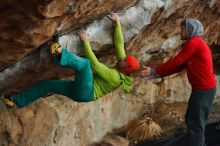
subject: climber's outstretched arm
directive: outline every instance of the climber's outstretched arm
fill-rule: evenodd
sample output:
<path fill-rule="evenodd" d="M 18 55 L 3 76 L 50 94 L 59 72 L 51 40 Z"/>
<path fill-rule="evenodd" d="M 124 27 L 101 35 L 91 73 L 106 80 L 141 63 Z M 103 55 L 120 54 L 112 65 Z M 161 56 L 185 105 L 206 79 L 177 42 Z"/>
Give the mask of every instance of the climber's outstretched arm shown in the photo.
<path fill-rule="evenodd" d="M 126 54 L 124 48 L 124 41 L 122 31 L 121 29 L 120 18 L 117 14 L 111 14 L 113 15 L 109 15 L 108 17 L 112 22 L 114 25 L 114 43 L 116 51 L 117 59 L 120 60 L 124 60 L 126 58 Z"/>
<path fill-rule="evenodd" d="M 80 30 L 78 34 L 79 34 L 80 39 L 82 43 L 83 50 L 87 58 L 87 60 L 88 58 L 93 68 L 94 65 L 99 63 L 99 61 L 93 52 L 90 44 L 90 40 L 89 36 L 85 31 L 81 30 Z"/>

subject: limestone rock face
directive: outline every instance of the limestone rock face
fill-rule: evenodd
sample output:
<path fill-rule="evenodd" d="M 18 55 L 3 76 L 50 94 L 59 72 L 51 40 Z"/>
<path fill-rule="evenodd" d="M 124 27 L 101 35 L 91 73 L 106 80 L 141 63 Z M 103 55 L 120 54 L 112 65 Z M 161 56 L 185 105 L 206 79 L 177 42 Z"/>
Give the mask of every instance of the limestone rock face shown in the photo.
<path fill-rule="evenodd" d="M 137 56 L 143 65 L 154 67 L 172 57 L 180 51 L 181 42 L 179 35 L 180 29 L 179 24 L 183 19 L 191 17 L 199 19 L 204 24 L 205 30 L 204 38 L 209 45 L 215 44 L 218 48 L 217 40 L 220 36 L 220 1 L 208 0 L 124 0 L 115 1 L 91 0 L 44 0 L 40 1 L 34 0 L 23 0 L 19 1 L 13 0 L 2 0 L 0 3 L 0 16 L 1 20 L 0 27 L 0 93 L 12 94 L 25 89 L 35 84 L 44 79 L 73 79 L 74 71 L 61 68 L 53 64 L 52 57 L 48 53 L 48 45 L 47 41 L 51 39 L 52 35 L 57 31 L 60 35 L 59 41 L 62 47 L 81 55 L 82 51 L 78 37 L 75 33 L 82 27 L 90 34 L 92 46 L 101 62 L 108 64 L 115 62 L 114 48 L 112 37 L 112 25 L 106 16 L 113 12 L 118 12 L 121 18 L 121 22 L 123 29 L 124 40 L 129 53 Z M 188 83 L 185 72 L 182 72 L 168 77 L 150 80 L 135 78 L 131 94 L 124 93 L 121 87 L 114 92 L 110 93 L 96 101 L 88 103 L 77 103 L 63 96 L 57 95 L 52 95 L 37 101 L 30 105 L 22 109 L 6 109 L 1 103 L 0 108 L 0 145 L 9 146 L 86 146 L 94 143 L 100 141 L 107 132 L 124 125 L 129 121 L 143 114 L 150 105 L 162 100 L 165 102 L 187 102 L 191 89 Z M 108 137 L 102 142 L 116 146 L 129 145 L 127 140 L 117 137 Z"/>

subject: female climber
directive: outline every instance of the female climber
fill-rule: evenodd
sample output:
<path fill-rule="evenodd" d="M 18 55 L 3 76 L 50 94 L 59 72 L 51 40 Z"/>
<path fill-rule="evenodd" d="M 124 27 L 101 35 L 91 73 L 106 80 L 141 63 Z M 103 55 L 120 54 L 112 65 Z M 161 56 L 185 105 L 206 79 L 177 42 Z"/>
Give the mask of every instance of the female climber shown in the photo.
<path fill-rule="evenodd" d="M 71 52 L 63 48 L 56 42 L 51 42 L 51 53 L 55 55 L 55 63 L 63 67 L 67 67 L 72 69 L 76 72 L 74 80 L 43 80 L 37 85 L 25 90 L 10 97 L 6 96 L 1 96 L 0 98 L 6 105 L 11 107 L 16 105 L 18 109 L 26 106 L 33 102 L 41 97 L 45 96 L 49 93 L 53 93 L 63 95 L 68 97 L 75 101 L 80 102 L 87 102 L 94 101 L 98 99 L 107 93 L 111 92 L 115 90 L 122 84 L 125 91 L 129 92 L 131 89 L 133 79 L 131 74 L 139 69 L 139 62 L 134 56 L 130 55 L 126 56 L 124 48 L 124 44 L 120 21 L 120 17 L 116 14 L 108 16 L 114 25 L 114 43 L 116 51 L 117 59 L 117 63 L 114 68 L 110 68 L 99 62 L 99 61 L 94 54 L 89 43 L 90 39 L 88 35 L 85 31 L 79 31 L 79 37 L 82 43 L 83 48 L 86 58 L 82 58 Z M 93 74 L 91 68 L 92 68 L 94 72 Z"/>

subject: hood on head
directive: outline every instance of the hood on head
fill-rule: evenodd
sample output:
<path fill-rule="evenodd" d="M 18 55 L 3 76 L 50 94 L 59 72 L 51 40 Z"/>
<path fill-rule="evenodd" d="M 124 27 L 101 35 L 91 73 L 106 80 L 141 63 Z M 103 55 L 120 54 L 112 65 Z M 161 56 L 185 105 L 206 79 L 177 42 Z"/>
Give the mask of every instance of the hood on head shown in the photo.
<path fill-rule="evenodd" d="M 195 19 L 186 19 L 186 25 L 187 35 L 187 39 L 189 39 L 194 36 L 202 36 L 203 34 L 203 26 L 201 22 L 199 20 Z"/>

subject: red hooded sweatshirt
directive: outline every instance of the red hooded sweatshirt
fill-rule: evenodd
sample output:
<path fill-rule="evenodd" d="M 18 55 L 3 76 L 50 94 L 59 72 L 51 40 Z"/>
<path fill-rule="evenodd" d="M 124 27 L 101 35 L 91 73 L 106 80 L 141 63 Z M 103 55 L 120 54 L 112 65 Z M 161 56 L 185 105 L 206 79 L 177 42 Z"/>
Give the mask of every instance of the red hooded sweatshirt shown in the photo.
<path fill-rule="evenodd" d="M 155 68 L 156 73 L 160 75 L 161 76 L 165 76 L 170 75 L 174 73 L 176 73 L 184 69 L 185 67 L 187 70 L 187 75 L 190 85 L 191 83 L 192 89 L 197 89 L 204 90 L 213 88 L 216 86 L 216 82 L 215 77 L 213 71 L 213 65 L 210 48 L 208 46 L 199 36 L 194 36 L 188 40 L 187 41 L 184 45 L 180 53 L 173 59 L 168 60 L 167 62 Z"/>

